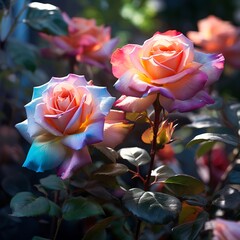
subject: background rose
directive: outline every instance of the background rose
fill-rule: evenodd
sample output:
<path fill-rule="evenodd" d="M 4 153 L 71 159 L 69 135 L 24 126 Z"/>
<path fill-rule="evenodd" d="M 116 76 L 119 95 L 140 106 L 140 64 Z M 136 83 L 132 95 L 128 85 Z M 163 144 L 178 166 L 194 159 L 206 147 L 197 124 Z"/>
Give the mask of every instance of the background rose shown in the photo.
<path fill-rule="evenodd" d="M 195 44 L 199 46 L 205 51 L 211 53 L 222 53 L 228 63 L 232 65 L 233 67 L 240 68 L 240 64 L 239 60 L 240 56 L 240 28 L 233 25 L 230 22 L 222 20 L 212 15 L 199 21 L 198 22 L 198 28 L 199 32 L 193 31 L 188 32 L 187 35 Z"/>
<path fill-rule="evenodd" d="M 27 120 L 16 125 L 17 128 L 28 141 L 32 143 L 26 160 L 23 166 L 33 170 L 39 172 L 59 167 L 58 174 L 65 178 L 71 176 L 73 170 L 91 162 L 91 158 L 88 152 L 87 145 L 97 143 L 103 140 L 103 133 L 105 117 L 108 113 L 115 99 L 107 91 L 105 87 L 99 87 L 88 84 L 83 76 L 71 74 L 62 78 L 57 78 L 53 77 L 49 82 L 41 86 L 34 88 L 33 94 L 31 102 L 26 105 Z"/>
<path fill-rule="evenodd" d="M 158 93 L 161 105 L 169 112 L 176 110 L 180 112 L 188 111 L 199 108 L 207 104 L 213 103 L 212 99 L 207 93 L 206 88 L 211 84 L 218 79 L 222 71 L 224 59 L 222 55 L 210 54 L 206 54 L 201 52 L 195 51 L 192 42 L 182 34 L 175 31 L 169 31 L 164 33 L 157 33 L 151 38 L 145 41 L 143 45 L 129 44 L 120 49 L 117 49 L 112 55 L 111 61 L 113 73 L 115 77 L 119 78 L 115 85 L 116 89 L 125 94 L 116 102 L 116 106 L 128 111 L 143 111 L 154 102 Z"/>
<path fill-rule="evenodd" d="M 116 38 L 111 39 L 111 31 L 110 27 L 98 26 L 97 27 L 95 19 L 91 19 L 79 18 L 75 17 L 71 19 L 64 12 L 63 16 L 68 25 L 68 35 L 64 36 L 52 36 L 44 34 L 41 34 L 42 37 L 50 42 L 54 45 L 54 48 L 49 49 L 43 51 L 48 55 L 52 54 L 63 55 L 67 55 L 76 57 L 76 60 L 100 67 L 105 67 L 109 59 L 112 52 L 116 46 L 118 39 Z"/>

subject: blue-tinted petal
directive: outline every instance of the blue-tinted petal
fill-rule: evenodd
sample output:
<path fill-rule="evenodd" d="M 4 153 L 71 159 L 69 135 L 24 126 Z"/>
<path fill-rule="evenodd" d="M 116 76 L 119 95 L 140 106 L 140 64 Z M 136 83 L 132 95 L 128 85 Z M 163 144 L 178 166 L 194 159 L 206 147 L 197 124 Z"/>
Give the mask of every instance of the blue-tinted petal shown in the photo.
<path fill-rule="evenodd" d="M 58 141 L 39 142 L 35 140 L 32 145 L 29 151 L 26 159 L 22 167 L 26 167 L 34 171 L 38 172 L 42 172 L 48 170 L 53 169 L 59 166 L 65 158 L 66 156 L 66 148 Z"/>
<path fill-rule="evenodd" d="M 98 103 L 100 107 L 100 111 L 106 116 L 109 112 L 115 100 L 115 97 L 112 97 L 107 90 L 106 87 L 88 86 L 87 87 L 87 88 L 91 93 L 93 96 L 94 100 L 97 105 Z"/>
<path fill-rule="evenodd" d="M 77 150 L 81 149 L 87 145 L 97 143 L 102 141 L 103 139 L 103 135 L 104 119 L 101 120 L 91 124 L 86 128 L 84 132 L 79 133 L 71 135 L 66 136 L 62 139 L 62 143 L 66 146 L 70 147 L 72 149 Z"/>

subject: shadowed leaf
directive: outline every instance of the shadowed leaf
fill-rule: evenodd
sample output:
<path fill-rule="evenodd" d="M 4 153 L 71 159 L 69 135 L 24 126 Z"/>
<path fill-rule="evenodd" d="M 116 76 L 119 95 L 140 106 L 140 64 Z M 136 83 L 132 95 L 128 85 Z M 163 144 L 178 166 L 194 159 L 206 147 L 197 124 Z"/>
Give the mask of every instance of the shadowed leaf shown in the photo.
<path fill-rule="evenodd" d="M 181 205 L 180 201 L 176 198 L 170 195 L 162 193 L 156 192 L 146 192 L 140 189 L 134 188 L 126 192 L 123 198 L 123 202 L 126 208 L 136 216 L 144 221 L 149 222 L 155 224 L 166 224 L 176 219 L 181 209 Z"/>

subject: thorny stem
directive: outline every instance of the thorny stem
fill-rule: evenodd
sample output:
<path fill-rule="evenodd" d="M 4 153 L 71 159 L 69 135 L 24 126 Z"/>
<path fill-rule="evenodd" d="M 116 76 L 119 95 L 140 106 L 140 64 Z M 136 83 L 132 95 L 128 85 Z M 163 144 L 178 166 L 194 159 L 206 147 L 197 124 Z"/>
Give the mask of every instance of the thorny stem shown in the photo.
<path fill-rule="evenodd" d="M 151 186 L 150 182 L 151 174 L 153 168 L 155 156 L 157 151 L 157 135 L 160 123 L 160 114 L 163 109 L 159 101 L 159 97 L 157 94 L 157 97 L 154 103 L 153 104 L 155 116 L 154 115 L 153 131 L 153 138 L 150 152 L 150 156 L 151 158 L 147 176 L 146 180 L 144 182 L 144 191 L 148 191 L 150 186 Z M 139 238 L 141 227 L 141 220 L 138 219 L 135 235 L 135 240 L 138 240 Z"/>

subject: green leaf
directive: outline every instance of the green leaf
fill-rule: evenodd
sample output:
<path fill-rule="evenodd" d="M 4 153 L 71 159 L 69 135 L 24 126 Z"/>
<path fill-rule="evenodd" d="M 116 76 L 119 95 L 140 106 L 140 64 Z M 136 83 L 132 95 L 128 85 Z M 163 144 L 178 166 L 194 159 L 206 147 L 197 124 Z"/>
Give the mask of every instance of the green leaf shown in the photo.
<path fill-rule="evenodd" d="M 150 156 L 146 150 L 136 147 L 132 147 L 128 148 L 123 148 L 118 151 L 121 157 L 126 160 L 130 162 L 132 164 L 136 166 L 138 166 L 146 164 L 151 160 Z"/>
<path fill-rule="evenodd" d="M 34 72 L 36 70 L 37 66 L 38 56 L 38 52 L 37 48 L 33 45 L 26 43 L 21 42 L 16 40 L 9 40 L 7 44 L 7 51 L 9 54 L 9 55 L 15 64 L 25 68 L 30 71 Z"/>
<path fill-rule="evenodd" d="M 206 128 L 210 128 L 210 127 L 212 128 L 223 127 L 218 120 L 218 119 L 206 117 L 199 120 L 199 116 L 197 119 L 197 120 L 192 123 L 187 125 L 187 127 L 198 128 L 196 129 Z"/>
<path fill-rule="evenodd" d="M 237 146 L 238 146 L 239 142 L 237 137 L 227 134 L 209 133 L 204 133 L 199 135 L 198 135 L 191 140 L 187 145 L 187 147 L 189 147 L 195 144 L 208 141 L 213 142 L 223 142 L 230 145 Z"/>
<path fill-rule="evenodd" d="M 102 208 L 99 204 L 92 202 L 85 198 L 81 197 L 74 197 L 65 201 L 62 208 L 63 218 L 66 220 L 78 220 L 86 218 L 92 216 L 104 214 L 104 212 Z"/>
<path fill-rule="evenodd" d="M 204 142 L 200 144 L 196 152 L 196 157 L 198 158 L 204 155 L 210 151 L 212 149 L 216 142 L 212 141 L 214 142 L 210 141 L 206 141 L 208 142 Z"/>
<path fill-rule="evenodd" d="M 170 177 L 163 183 L 165 183 L 165 187 L 173 193 L 178 196 L 190 195 L 194 195 L 199 194 L 203 192 L 205 188 L 203 183 L 199 180 L 191 176 L 185 175 L 177 175 Z"/>
<path fill-rule="evenodd" d="M 91 240 L 95 239 L 102 240 L 106 240 L 106 231 L 105 229 L 111 225 L 113 221 L 114 221 L 119 217 L 114 216 L 113 216 L 106 218 L 98 222 L 87 231 L 82 240 Z"/>
<path fill-rule="evenodd" d="M 66 190 L 66 186 L 64 182 L 61 178 L 56 176 L 57 175 L 48 175 L 50 176 L 40 179 L 40 181 L 41 185 L 46 188 L 52 190 Z"/>
<path fill-rule="evenodd" d="M 53 35 L 67 35 L 68 31 L 68 27 L 62 16 L 61 12 L 59 8 L 53 5 L 49 4 L 45 4 L 37 2 L 33 2 L 29 4 L 28 5 L 27 14 L 25 20 L 24 18 L 24 22 L 34 29 L 38 31 Z"/>
<path fill-rule="evenodd" d="M 127 172 L 128 172 L 128 167 L 123 164 L 117 163 L 113 163 L 111 164 L 105 164 L 101 166 L 98 170 L 94 172 L 95 175 L 99 175 L 114 176 L 118 176 L 123 174 Z"/>
<path fill-rule="evenodd" d="M 61 215 L 61 208 L 55 203 L 50 200 L 48 200 L 50 209 L 49 210 L 48 212 L 49 216 L 53 216 L 60 217 Z"/>
<path fill-rule="evenodd" d="M 160 166 L 157 168 L 153 170 L 152 171 L 151 176 L 156 176 L 160 179 L 165 179 L 175 175 L 175 173 L 172 169 L 165 165 L 161 165 L 163 166 Z"/>
<path fill-rule="evenodd" d="M 110 159 L 110 162 L 116 163 L 116 161 L 118 158 L 118 153 L 113 149 L 108 147 L 98 146 L 93 146 L 96 148 L 94 149 L 100 152 L 100 153 L 104 155 L 104 157 L 108 159 L 109 161 Z"/>
<path fill-rule="evenodd" d="M 10 203 L 10 206 L 12 210 L 13 211 L 12 216 L 19 217 L 23 217 L 38 216 L 43 214 L 47 214 L 49 210 L 49 204 L 48 199 L 47 199 L 43 197 L 36 197 L 30 192 L 20 192 L 15 195 L 12 199 Z"/>
<path fill-rule="evenodd" d="M 172 236 L 173 240 L 184 240 L 188 239 L 189 240 L 196 240 L 200 232 L 203 228 L 205 224 L 205 223 L 208 219 L 208 213 L 204 211 L 198 215 L 197 219 L 192 222 L 185 223 L 173 228 L 172 231 Z"/>
<path fill-rule="evenodd" d="M 155 224 L 166 224 L 176 219 L 181 209 L 181 203 L 177 198 L 167 194 L 156 192 L 146 192 L 142 190 L 137 188 L 133 188 L 126 192 L 123 198 L 123 202 L 126 208 L 132 213 L 139 218 L 147 222 Z"/>

